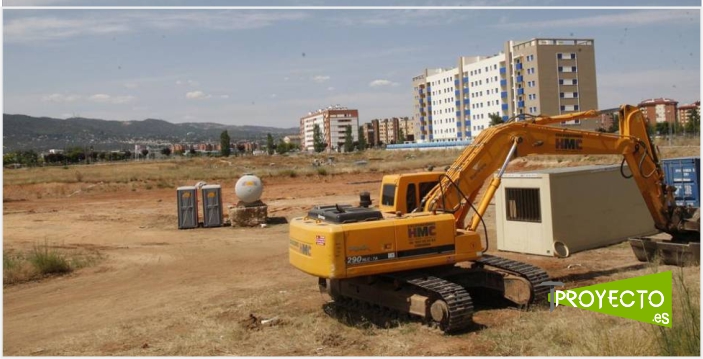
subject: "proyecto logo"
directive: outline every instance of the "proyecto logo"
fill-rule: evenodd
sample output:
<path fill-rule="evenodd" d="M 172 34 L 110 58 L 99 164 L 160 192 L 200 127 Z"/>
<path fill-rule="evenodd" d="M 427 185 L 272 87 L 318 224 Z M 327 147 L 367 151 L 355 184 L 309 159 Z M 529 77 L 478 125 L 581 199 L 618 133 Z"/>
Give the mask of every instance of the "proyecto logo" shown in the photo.
<path fill-rule="evenodd" d="M 583 287 L 566 290 L 554 290 L 554 286 L 562 283 L 556 282 L 545 282 L 542 284 L 552 287 L 548 298 L 553 309 L 561 305 L 569 306 L 653 324 L 666 327 L 672 327 L 672 272 L 668 271 L 649 275 Z"/>

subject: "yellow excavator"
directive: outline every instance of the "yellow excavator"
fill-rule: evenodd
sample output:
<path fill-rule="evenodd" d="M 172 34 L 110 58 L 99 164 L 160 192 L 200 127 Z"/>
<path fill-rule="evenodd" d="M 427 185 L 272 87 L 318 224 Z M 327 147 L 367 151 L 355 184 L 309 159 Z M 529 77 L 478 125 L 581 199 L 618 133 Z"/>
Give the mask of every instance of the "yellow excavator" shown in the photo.
<path fill-rule="evenodd" d="M 529 154 L 619 154 L 623 156 L 622 168 L 627 163 L 657 228 L 673 236 L 667 244 L 687 257 L 699 255 L 699 215 L 697 209 L 677 207 L 673 198 L 674 187 L 667 186 L 656 149 L 648 136 L 646 120 L 636 107 L 624 105 L 618 109 L 586 111 L 555 116 L 523 116 L 484 130 L 444 173 L 428 172 L 384 176 L 381 184 L 379 208 L 369 208 L 370 198 L 361 196 L 361 206 L 341 205 L 315 206 L 306 216 L 292 219 L 290 225 L 289 260 L 295 268 L 319 278 L 319 286 L 340 306 L 390 316 L 415 317 L 449 332 L 461 331 L 472 325 L 473 298 L 485 298 L 484 294 L 498 295 L 520 306 L 546 299 L 548 287 L 538 285 L 550 279 L 545 271 L 530 264 L 486 254 L 488 247 L 487 232 L 483 241 L 477 231 L 508 164 L 512 159 Z M 567 121 L 594 119 L 604 113 L 618 111 L 620 135 L 549 126 Z M 635 240 L 632 249 L 652 250 L 652 245 Z M 473 217 L 464 225 L 470 209 L 474 211 Z M 487 179 L 493 176 L 488 186 L 482 190 Z M 479 193 L 483 193 L 475 207 L 475 201 Z"/>

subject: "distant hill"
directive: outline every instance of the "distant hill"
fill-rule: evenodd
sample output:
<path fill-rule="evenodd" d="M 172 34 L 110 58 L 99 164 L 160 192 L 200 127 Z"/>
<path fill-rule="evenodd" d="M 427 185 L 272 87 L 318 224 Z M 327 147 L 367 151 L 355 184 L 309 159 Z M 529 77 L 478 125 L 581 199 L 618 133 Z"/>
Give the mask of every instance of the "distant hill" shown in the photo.
<path fill-rule="evenodd" d="M 131 149 L 134 144 L 219 142 L 220 133 L 226 129 L 232 141 L 243 140 L 265 140 L 268 132 L 276 138 L 300 133 L 298 128 L 281 128 L 257 126 L 233 126 L 214 123 L 188 123 L 174 124 L 160 119 L 148 119 L 140 121 L 111 121 L 96 119 L 78 118 L 60 119 L 9 114 L 3 114 L 3 146 L 5 152 L 33 149 L 37 151 L 42 151 L 54 148 L 60 149 L 75 146 L 93 146 L 95 150 Z"/>

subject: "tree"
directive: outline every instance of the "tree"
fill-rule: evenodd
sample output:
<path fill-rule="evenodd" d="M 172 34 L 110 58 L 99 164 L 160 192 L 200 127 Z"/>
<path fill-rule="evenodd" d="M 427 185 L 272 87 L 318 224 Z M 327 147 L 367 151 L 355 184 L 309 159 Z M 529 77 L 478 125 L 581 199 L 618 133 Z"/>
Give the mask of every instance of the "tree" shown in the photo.
<path fill-rule="evenodd" d="M 489 127 L 495 126 L 498 125 L 505 123 L 499 113 L 491 113 L 488 115 L 490 120 Z"/>
<path fill-rule="evenodd" d="M 669 127 L 669 123 L 667 122 L 657 122 L 655 126 L 655 130 L 658 135 L 668 135 Z"/>
<path fill-rule="evenodd" d="M 221 155 L 224 157 L 229 157 L 230 153 L 230 137 L 227 130 L 225 130 L 221 133 L 220 137 Z"/>
<path fill-rule="evenodd" d="M 191 156 L 192 155 L 197 155 L 197 151 L 193 148 L 190 148 L 189 152 Z"/>
<path fill-rule="evenodd" d="M 274 153 L 275 149 L 274 140 L 271 134 L 269 132 L 267 135 L 267 151 L 269 155 L 272 155 Z"/>
<path fill-rule="evenodd" d="M 612 133 L 614 133 L 619 131 L 619 116 L 617 113 L 613 113 L 615 114 L 612 114 L 612 122 L 611 126 L 607 129 L 607 132 Z"/>
<path fill-rule="evenodd" d="M 689 111 L 689 117 L 685 127 L 686 132 L 692 134 L 698 133 L 700 130 L 700 117 L 699 110 L 697 109 L 692 109 L 690 110 Z"/>
<path fill-rule="evenodd" d="M 284 154 L 288 152 L 289 151 L 289 147 L 287 143 L 282 139 L 279 139 L 279 142 L 277 146 L 276 147 L 276 152 L 280 154 Z"/>
<path fill-rule="evenodd" d="M 345 129 L 345 137 L 344 148 L 345 152 L 352 152 L 354 148 L 353 141 L 352 131 L 352 127 L 351 125 L 347 125 Z"/>
<path fill-rule="evenodd" d="M 142 157 L 143 155 L 146 158 L 149 153 L 150 152 L 146 149 L 145 149 L 141 150 Z"/>
<path fill-rule="evenodd" d="M 322 134 L 320 128 L 318 124 L 315 124 L 313 130 L 313 147 L 315 152 L 319 153 L 323 151 L 325 149 L 326 145 L 322 138 Z"/>
<path fill-rule="evenodd" d="M 365 138 L 363 135 L 363 126 L 359 126 L 358 129 L 358 149 L 362 151 L 366 149 L 367 145 L 367 143 Z"/>
<path fill-rule="evenodd" d="M 407 139 L 407 137 L 404 130 L 402 129 L 403 128 L 399 129 L 399 134 L 398 143 L 404 143 Z"/>
<path fill-rule="evenodd" d="M 165 147 L 161 149 L 161 154 L 165 155 L 167 157 L 171 155 L 171 149 L 169 147 Z"/>

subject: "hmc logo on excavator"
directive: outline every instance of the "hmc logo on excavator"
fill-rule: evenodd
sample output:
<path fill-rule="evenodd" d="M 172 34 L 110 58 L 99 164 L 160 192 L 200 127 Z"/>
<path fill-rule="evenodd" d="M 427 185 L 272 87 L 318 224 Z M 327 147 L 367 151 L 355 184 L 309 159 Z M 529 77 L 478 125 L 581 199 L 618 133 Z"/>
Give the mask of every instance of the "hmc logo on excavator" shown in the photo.
<path fill-rule="evenodd" d="M 555 145 L 556 150 L 569 151 L 582 151 L 582 144 L 583 140 L 581 135 L 571 134 L 556 134 Z"/>

